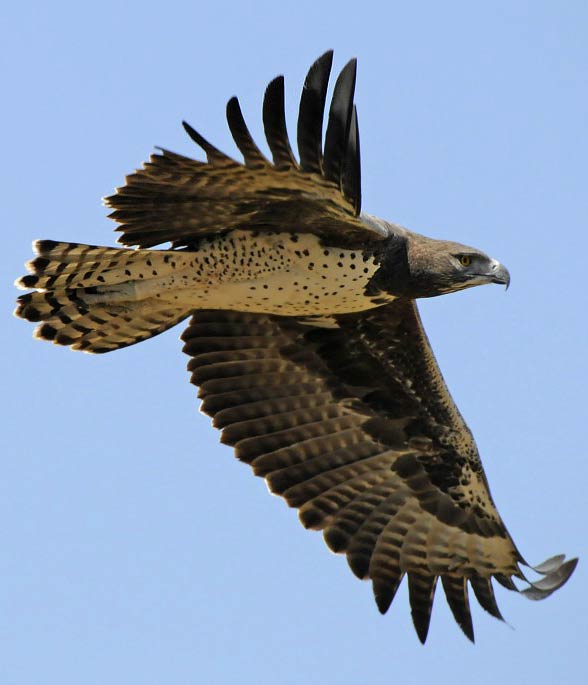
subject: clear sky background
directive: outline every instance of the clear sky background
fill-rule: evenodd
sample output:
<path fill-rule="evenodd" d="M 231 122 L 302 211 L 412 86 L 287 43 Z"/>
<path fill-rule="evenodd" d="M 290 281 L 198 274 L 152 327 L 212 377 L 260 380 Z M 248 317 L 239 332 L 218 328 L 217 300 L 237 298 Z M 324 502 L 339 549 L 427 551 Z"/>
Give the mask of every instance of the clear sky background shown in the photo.
<path fill-rule="evenodd" d="M 588 635 L 586 478 L 588 474 L 586 326 L 588 5 L 585 1 L 413 2 L 102 2 L 13 3 L 2 11 L 1 203 L 2 405 L 0 508 L 0 681 L 3 685 L 155 683 L 315 684 L 500 682 L 571 683 L 587 678 L 586 643 Z M 362 145 L 364 209 L 423 233 L 475 245 L 504 262 L 512 273 L 512 288 L 486 287 L 425 302 L 423 319 L 451 391 L 476 436 L 497 504 L 522 553 L 534 564 L 559 551 L 584 557 L 569 584 L 541 604 L 497 588 L 506 626 L 473 606 L 477 643 L 471 646 L 454 623 L 441 590 L 437 594 L 428 642 L 423 649 L 412 629 L 405 587 L 384 618 L 376 610 L 369 585 L 353 578 L 344 559 L 328 553 L 319 534 L 302 530 L 294 513 L 233 457 L 197 409 L 196 390 L 189 384 L 177 331 L 110 355 L 93 357 L 31 340 L 32 326 L 13 318 L 13 279 L 21 274 L 35 237 L 113 245 L 115 236 L 100 201 L 159 145 L 187 154 L 198 153 L 179 125 L 183 117 L 223 150 L 235 154 L 224 118 L 226 99 L 238 93 L 250 128 L 261 142 L 261 99 L 268 80 L 284 72 L 290 132 L 307 66 L 328 48 L 334 48 L 336 69 L 354 55 L 359 59 L 357 95 Z"/>

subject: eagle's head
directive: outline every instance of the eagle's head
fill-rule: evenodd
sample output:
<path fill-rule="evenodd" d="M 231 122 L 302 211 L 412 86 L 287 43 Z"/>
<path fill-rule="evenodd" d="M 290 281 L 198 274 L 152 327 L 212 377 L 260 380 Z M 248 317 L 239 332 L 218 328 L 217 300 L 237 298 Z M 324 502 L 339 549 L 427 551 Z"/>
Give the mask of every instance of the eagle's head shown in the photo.
<path fill-rule="evenodd" d="M 455 242 L 432 239 L 412 233 L 407 242 L 407 260 L 412 297 L 430 297 L 465 289 L 470 287 L 492 283 L 504 284 L 508 289 L 510 281 L 510 275 L 506 267 L 480 250 Z"/>

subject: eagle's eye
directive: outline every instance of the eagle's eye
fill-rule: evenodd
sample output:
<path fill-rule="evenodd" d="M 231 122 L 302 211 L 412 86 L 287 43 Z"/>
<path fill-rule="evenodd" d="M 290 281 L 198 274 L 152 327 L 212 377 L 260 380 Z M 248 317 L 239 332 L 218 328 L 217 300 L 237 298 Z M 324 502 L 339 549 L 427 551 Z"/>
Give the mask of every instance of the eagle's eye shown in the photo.
<path fill-rule="evenodd" d="M 472 260 L 471 256 L 467 255 L 462 255 L 460 256 L 459 257 L 459 261 L 462 266 L 467 267 L 471 265 Z"/>

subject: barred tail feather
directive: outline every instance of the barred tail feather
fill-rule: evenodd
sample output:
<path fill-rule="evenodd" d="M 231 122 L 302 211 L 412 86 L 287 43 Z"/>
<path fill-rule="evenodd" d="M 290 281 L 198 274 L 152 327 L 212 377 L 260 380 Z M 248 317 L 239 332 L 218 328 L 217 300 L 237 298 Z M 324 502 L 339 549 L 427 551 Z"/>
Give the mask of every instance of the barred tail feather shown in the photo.
<path fill-rule="evenodd" d="M 87 352 L 103 353 L 131 345 L 156 335 L 172 327 L 190 315 L 191 311 L 171 300 L 159 295 L 140 299 L 133 298 L 130 281 L 164 276 L 189 265 L 189 257 L 175 251 L 152 251 L 102 247 L 42 240 L 33 244 L 38 257 L 27 264 L 30 274 L 17 280 L 17 287 L 37 289 L 19 297 L 15 315 L 26 320 L 39 323 L 34 333 L 35 337 Z"/>
<path fill-rule="evenodd" d="M 154 298 L 131 302 L 85 304 L 81 296 L 73 291 L 46 291 L 26 294 L 20 297 L 15 314 L 20 317 L 32 321 L 40 322 L 34 333 L 35 338 L 51 341 L 57 344 L 92 353 L 104 353 L 131 345 L 159 334 L 179 323 L 192 312 Z"/>
<path fill-rule="evenodd" d="M 190 264 L 190 254 L 169 250 L 140 250 L 124 248 L 113 248 L 75 243 L 59 242 L 51 240 L 37 240 L 32 244 L 37 257 L 26 264 L 29 274 L 17 279 L 15 285 L 22 289 L 65 289 L 117 284 L 133 280 L 168 275 L 179 269 L 187 268 Z"/>

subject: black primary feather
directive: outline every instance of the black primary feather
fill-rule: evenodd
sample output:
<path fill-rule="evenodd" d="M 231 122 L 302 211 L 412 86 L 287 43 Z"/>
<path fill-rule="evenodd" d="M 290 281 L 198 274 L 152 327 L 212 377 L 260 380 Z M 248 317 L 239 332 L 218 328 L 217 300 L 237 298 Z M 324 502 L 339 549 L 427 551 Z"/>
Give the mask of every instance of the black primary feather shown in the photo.
<path fill-rule="evenodd" d="M 262 153 L 254 141 L 250 133 L 243 117 L 239 102 L 237 97 L 233 97 L 228 102 L 226 108 L 226 116 L 229 127 L 234 140 L 244 158 L 246 166 L 254 168 L 258 168 L 269 164 L 269 162 Z"/>
<path fill-rule="evenodd" d="M 357 110 L 354 105 L 348 138 L 346 156 L 343 171 L 341 188 L 346 198 L 351 201 L 354 207 L 356 214 L 359 215 L 361 208 L 361 175 L 360 154 L 359 131 Z"/>
<path fill-rule="evenodd" d="M 378 609 L 381 614 L 385 614 L 388 610 L 404 577 L 404 573 L 400 571 L 399 566 L 394 567 L 391 565 L 389 571 L 389 575 L 384 579 L 375 576 L 372 583 L 374 598 Z"/>
<path fill-rule="evenodd" d="M 322 173 L 322 140 L 323 122 L 328 83 L 333 57 L 333 51 L 329 50 L 316 60 L 311 67 L 306 77 L 301 97 L 297 130 L 297 139 L 301 170 L 313 173 Z"/>
<path fill-rule="evenodd" d="M 469 599 L 467 589 L 466 578 L 461 576 L 442 575 L 441 578 L 447 601 L 456 621 L 466 636 L 474 643 L 474 633 L 472 620 L 469 605 Z"/>
<path fill-rule="evenodd" d="M 411 613 L 414 626 L 420 641 L 424 644 L 427 637 L 430 623 L 433 601 L 437 580 L 437 576 L 412 572 L 408 576 L 409 599 L 411 608 Z"/>
<path fill-rule="evenodd" d="M 352 59 L 345 66 L 337 79 L 334 89 L 330 110 L 325 140 L 324 157 L 324 174 L 326 178 L 335 182 L 341 187 L 341 183 L 347 150 L 348 139 L 352 116 L 356 74 L 356 60 Z"/>
<path fill-rule="evenodd" d="M 189 137 L 199 146 L 203 149 L 206 154 L 209 163 L 214 166 L 221 166 L 236 165 L 236 162 L 213 145 L 200 134 L 189 124 L 184 120 L 182 124 Z"/>
<path fill-rule="evenodd" d="M 503 621 L 504 620 L 498 607 L 490 578 L 485 578 L 474 574 L 470 579 L 471 586 L 478 601 L 483 608 L 489 613 L 496 618 Z"/>
<path fill-rule="evenodd" d="M 265 92 L 263 104 L 263 122 L 265 133 L 272 155 L 275 166 L 281 168 L 297 167 L 297 163 L 290 146 L 286 127 L 284 97 L 284 76 L 279 76 L 269 83 Z"/>

